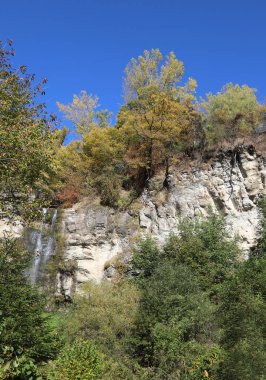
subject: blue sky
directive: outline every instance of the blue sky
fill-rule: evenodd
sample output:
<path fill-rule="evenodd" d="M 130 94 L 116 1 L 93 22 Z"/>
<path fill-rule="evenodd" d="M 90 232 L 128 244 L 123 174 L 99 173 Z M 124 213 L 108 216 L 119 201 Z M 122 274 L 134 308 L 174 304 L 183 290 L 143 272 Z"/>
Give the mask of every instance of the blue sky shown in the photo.
<path fill-rule="evenodd" d="M 264 101 L 266 94 L 266 49 L 265 45 L 266 27 L 266 1 L 228 0 L 219 1 L 203 0 L 77 0 L 0 0 L 0 39 L 13 38 L 16 52 L 16 64 L 26 64 L 39 78 L 47 76 L 49 81 L 46 87 L 46 100 L 49 111 L 57 112 L 56 101 L 64 103 L 70 102 L 74 93 L 79 93 L 82 89 L 99 96 L 101 105 L 116 114 L 123 101 L 122 96 L 122 81 L 124 68 L 131 57 L 135 57 L 142 53 L 144 49 L 158 48 L 164 53 L 174 51 L 179 59 L 185 63 L 185 77 L 193 76 L 198 82 L 198 94 L 203 97 L 206 92 L 217 92 L 227 82 L 245 84 L 257 88 L 259 100 Z"/>

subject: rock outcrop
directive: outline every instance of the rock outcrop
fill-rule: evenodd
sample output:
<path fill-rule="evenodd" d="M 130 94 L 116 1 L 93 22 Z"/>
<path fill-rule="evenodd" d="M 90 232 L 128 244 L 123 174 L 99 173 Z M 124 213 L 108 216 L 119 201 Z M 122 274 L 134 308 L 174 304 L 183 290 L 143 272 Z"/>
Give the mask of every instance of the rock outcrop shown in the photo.
<path fill-rule="evenodd" d="M 71 208 L 64 211 L 63 220 L 63 231 L 66 241 L 66 246 L 64 259 L 66 264 L 74 261 L 76 266 L 72 271 L 61 271 L 58 275 L 58 291 L 68 299 L 79 285 L 89 280 L 100 281 L 105 277 L 111 277 L 115 271 L 114 258 L 120 256 L 126 262 L 130 260 L 130 253 L 136 237 L 151 234 L 161 245 L 170 233 L 178 233 L 178 227 L 181 219 L 185 217 L 193 218 L 197 216 L 207 217 L 211 211 L 224 214 L 232 235 L 239 235 L 243 251 L 247 256 L 249 251 L 257 242 L 257 230 L 259 213 L 257 205 L 259 199 L 265 195 L 266 189 L 266 162 L 263 156 L 259 154 L 251 146 L 222 153 L 203 165 L 196 165 L 188 170 L 175 170 L 167 178 L 161 177 L 156 177 L 149 183 L 149 189 L 144 191 L 141 197 L 138 201 L 139 205 L 137 209 L 120 212 L 111 208 L 90 204 L 85 200 Z"/>

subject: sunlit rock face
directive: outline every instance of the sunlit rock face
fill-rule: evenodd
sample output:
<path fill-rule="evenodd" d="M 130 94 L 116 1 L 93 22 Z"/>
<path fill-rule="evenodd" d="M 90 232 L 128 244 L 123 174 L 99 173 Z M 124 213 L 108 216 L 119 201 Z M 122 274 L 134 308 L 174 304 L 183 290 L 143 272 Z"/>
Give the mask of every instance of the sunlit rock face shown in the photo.
<path fill-rule="evenodd" d="M 133 217 L 127 212 L 118 212 L 110 208 L 99 206 L 94 206 L 85 200 L 70 209 L 65 210 L 63 214 L 63 223 L 62 227 L 66 245 L 64 259 L 68 269 L 68 263 L 75 262 L 76 266 L 75 272 L 67 269 L 58 274 L 58 282 L 57 293 L 63 294 L 67 300 L 71 297 L 71 293 L 81 284 L 89 280 L 99 282 L 105 277 L 105 269 L 114 257 L 128 251 L 131 239 L 135 235 L 139 225 L 137 216 Z"/>
<path fill-rule="evenodd" d="M 118 255 L 128 262 L 137 236 L 144 236 L 150 233 L 160 245 L 166 240 L 170 233 L 178 233 L 180 221 L 185 218 L 207 217 L 211 210 L 216 213 L 223 213 L 228 224 L 228 229 L 232 235 L 238 234 L 245 257 L 256 243 L 259 212 L 257 205 L 259 199 L 265 194 L 266 163 L 263 156 L 255 152 L 252 146 L 220 154 L 203 165 L 199 164 L 186 170 L 175 169 L 167 178 L 157 176 L 149 183 L 149 189 L 144 191 L 139 201 L 140 207 L 136 212 L 131 210 L 120 212 L 107 207 L 93 205 L 85 199 L 80 203 L 63 212 L 63 231 L 66 241 L 64 260 L 68 262 L 75 261 L 76 265 L 74 272 L 58 275 L 58 291 L 67 298 L 71 297 L 71 293 L 83 283 L 89 280 L 100 281 L 105 277 L 112 277 L 115 271 L 112 261 Z M 167 184 L 167 190 L 163 187 Z"/>
<path fill-rule="evenodd" d="M 0 219 L 0 239 L 4 237 L 4 236 L 8 236 L 12 238 L 20 238 L 23 232 L 23 226 L 21 222 L 19 221 L 8 222 L 8 221 L 4 219 Z"/>

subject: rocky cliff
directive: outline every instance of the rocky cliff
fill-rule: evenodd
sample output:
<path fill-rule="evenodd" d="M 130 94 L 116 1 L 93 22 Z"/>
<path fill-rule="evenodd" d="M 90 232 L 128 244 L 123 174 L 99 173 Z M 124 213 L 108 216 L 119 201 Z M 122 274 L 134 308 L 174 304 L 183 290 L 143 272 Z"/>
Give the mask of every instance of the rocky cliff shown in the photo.
<path fill-rule="evenodd" d="M 57 275 L 57 292 L 67 299 L 71 298 L 72 293 L 83 283 L 89 280 L 100 281 L 105 277 L 112 277 L 116 270 L 115 258 L 120 257 L 124 263 L 129 262 L 133 244 L 137 237 L 151 234 L 159 243 L 163 243 L 170 233 L 177 233 L 180 220 L 186 217 L 193 218 L 197 216 L 207 217 L 211 211 L 224 214 L 232 235 L 239 235 L 244 254 L 247 256 L 249 249 L 255 245 L 257 240 L 258 212 L 257 204 L 260 197 L 265 196 L 266 166 L 266 161 L 262 155 L 255 151 L 252 145 L 223 152 L 203 164 L 191 164 L 187 170 L 175 169 L 167 178 L 158 176 L 151 181 L 148 189 L 144 191 L 140 199 L 125 211 L 119 211 L 92 203 L 85 199 L 80 203 L 69 209 L 64 210 L 63 214 L 62 231 L 65 237 L 65 245 L 64 264 Z"/>

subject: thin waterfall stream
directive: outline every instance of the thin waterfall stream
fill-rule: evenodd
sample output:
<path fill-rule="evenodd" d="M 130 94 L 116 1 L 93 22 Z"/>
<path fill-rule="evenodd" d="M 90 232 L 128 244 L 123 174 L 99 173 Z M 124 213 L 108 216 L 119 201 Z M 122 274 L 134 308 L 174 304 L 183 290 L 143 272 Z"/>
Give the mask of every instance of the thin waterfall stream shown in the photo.
<path fill-rule="evenodd" d="M 47 214 L 48 210 L 43 207 L 42 220 L 39 230 L 34 230 L 29 233 L 29 239 L 28 250 L 33 253 L 34 257 L 33 261 L 28 273 L 29 278 L 32 285 L 34 285 L 42 280 L 44 276 L 47 263 L 53 254 L 55 247 L 55 229 L 58 212 L 58 210 L 54 209 L 50 224 L 47 223 Z"/>

